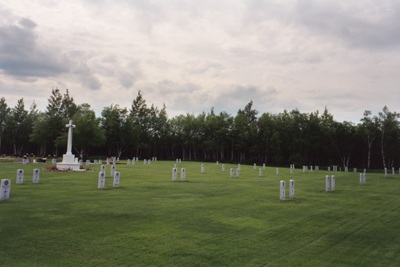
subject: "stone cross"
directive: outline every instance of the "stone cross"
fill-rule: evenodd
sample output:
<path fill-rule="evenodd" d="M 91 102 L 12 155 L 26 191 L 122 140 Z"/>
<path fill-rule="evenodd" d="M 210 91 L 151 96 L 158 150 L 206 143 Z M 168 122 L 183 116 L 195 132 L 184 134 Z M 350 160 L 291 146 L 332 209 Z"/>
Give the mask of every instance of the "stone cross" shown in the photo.
<path fill-rule="evenodd" d="M 75 125 L 72 124 L 72 120 L 71 119 L 67 125 L 66 123 L 66 127 L 69 128 L 68 131 L 68 137 L 67 150 L 66 154 L 69 155 L 73 154 L 72 153 L 72 128 L 75 128 Z"/>

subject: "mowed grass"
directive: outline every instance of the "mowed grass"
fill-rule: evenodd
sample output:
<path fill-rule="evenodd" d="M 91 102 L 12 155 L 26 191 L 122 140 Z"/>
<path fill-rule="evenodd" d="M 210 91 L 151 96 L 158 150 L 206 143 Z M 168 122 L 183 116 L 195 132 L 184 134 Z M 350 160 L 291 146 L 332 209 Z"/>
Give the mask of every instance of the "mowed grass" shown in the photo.
<path fill-rule="evenodd" d="M 367 173 L 367 185 L 359 185 L 359 173 L 347 172 L 309 171 L 303 174 L 301 169 L 297 169 L 291 175 L 288 168 L 280 168 L 280 176 L 275 176 L 275 168 L 266 167 L 261 178 L 252 166 L 244 165 L 238 179 L 229 179 L 229 168 L 238 166 L 225 163 L 225 172 L 221 171 L 221 164 L 205 163 L 205 173 L 200 173 L 201 162 L 182 162 L 178 168 L 186 167 L 186 181 L 181 183 L 179 173 L 177 182 L 171 182 L 172 167 L 176 162 L 160 161 L 145 165 L 140 161 L 128 166 L 125 161 L 117 164 L 117 170 L 121 172 L 121 186 L 113 189 L 109 166 L 107 166 L 106 189 L 97 190 L 97 182 L 100 165 L 91 165 L 93 172 L 41 172 L 39 184 L 32 184 L 32 168 L 41 168 L 45 165 L 0 163 L 0 178 L 8 178 L 12 180 L 10 200 L 0 202 L 0 266 L 400 266 L 400 177 Z M 295 180 L 295 199 L 281 202 L 279 198 L 279 180 L 286 180 L 288 193 L 289 178 Z M 334 174 L 336 178 L 336 192 L 325 192 L 325 178 L 326 174 Z M 15 184 L 17 168 L 25 170 L 24 185 Z"/>

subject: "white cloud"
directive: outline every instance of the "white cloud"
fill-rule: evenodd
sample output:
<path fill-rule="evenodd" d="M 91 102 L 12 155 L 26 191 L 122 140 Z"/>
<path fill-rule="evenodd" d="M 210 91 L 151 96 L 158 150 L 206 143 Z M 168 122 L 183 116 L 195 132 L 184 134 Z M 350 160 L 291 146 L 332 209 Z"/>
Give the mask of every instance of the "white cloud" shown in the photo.
<path fill-rule="evenodd" d="M 395 1 L 320 1 L 316 0 L 280 1 L 250 0 L 246 1 L 208 0 L 195 2 L 186 0 L 92 1 L 68 1 L 35 0 L 31 1 L 10 1 L 0 4 L 0 90 L 7 100 L 14 101 L 19 94 L 37 102 L 40 109 L 53 88 L 68 89 L 77 102 L 87 102 L 99 112 L 104 107 L 114 104 L 129 106 L 140 89 L 149 104 L 153 103 L 159 107 L 165 102 L 169 115 L 207 111 L 212 107 L 217 111 L 226 111 L 233 115 L 251 100 L 258 111 L 276 113 L 297 108 L 303 113 L 328 108 L 338 120 L 358 120 L 365 109 L 378 110 L 385 106 L 396 107 L 399 79 L 396 71 L 399 67 L 399 4 Z M 36 94 L 30 95 L 27 90 L 34 90 Z"/>

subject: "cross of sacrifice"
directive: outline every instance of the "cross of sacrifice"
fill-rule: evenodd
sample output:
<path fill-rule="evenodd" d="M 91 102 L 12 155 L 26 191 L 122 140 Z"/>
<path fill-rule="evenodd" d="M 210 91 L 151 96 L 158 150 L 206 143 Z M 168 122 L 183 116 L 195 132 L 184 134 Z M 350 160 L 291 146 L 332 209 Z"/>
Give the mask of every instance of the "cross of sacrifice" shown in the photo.
<path fill-rule="evenodd" d="M 71 119 L 67 125 L 66 123 L 66 127 L 69 128 L 68 133 L 68 137 L 67 150 L 66 154 L 69 155 L 73 154 L 72 153 L 72 129 L 75 128 L 75 125 L 72 124 L 72 120 Z"/>

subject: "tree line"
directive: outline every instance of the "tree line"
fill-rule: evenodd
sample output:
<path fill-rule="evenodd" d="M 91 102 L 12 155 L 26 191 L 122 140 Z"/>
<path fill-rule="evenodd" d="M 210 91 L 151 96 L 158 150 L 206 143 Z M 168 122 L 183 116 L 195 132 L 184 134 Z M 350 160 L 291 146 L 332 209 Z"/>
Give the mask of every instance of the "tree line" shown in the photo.
<path fill-rule="evenodd" d="M 0 154 L 21 156 L 26 154 L 40 156 L 61 156 L 65 151 L 67 140 L 66 124 L 71 119 L 76 126 L 73 133 L 73 153 L 83 159 L 110 156 L 129 158 L 133 157 L 167 159 L 172 160 L 179 158 L 186 160 L 231 162 L 238 163 L 265 163 L 269 165 L 285 166 L 289 164 L 326 166 L 337 165 L 344 167 L 373 168 L 389 168 L 399 166 L 400 137 L 399 114 L 389 110 L 386 106 L 377 114 L 365 111 L 359 123 L 344 121 L 338 123 L 325 107 L 323 112 L 302 113 L 297 109 L 276 114 L 265 112 L 260 115 L 253 107 L 253 101 L 249 102 L 233 116 L 225 112 L 215 113 L 213 108 L 196 116 L 188 113 L 168 118 L 165 103 L 161 109 L 153 105 L 148 106 L 140 91 L 129 108 L 113 104 L 103 109 L 99 118 L 87 103 L 77 105 L 67 89 L 63 94 L 59 89 L 52 89 L 45 112 L 39 111 L 34 102 L 28 110 L 22 97 L 13 108 L 8 106 L 4 97 L 0 98 Z"/>

